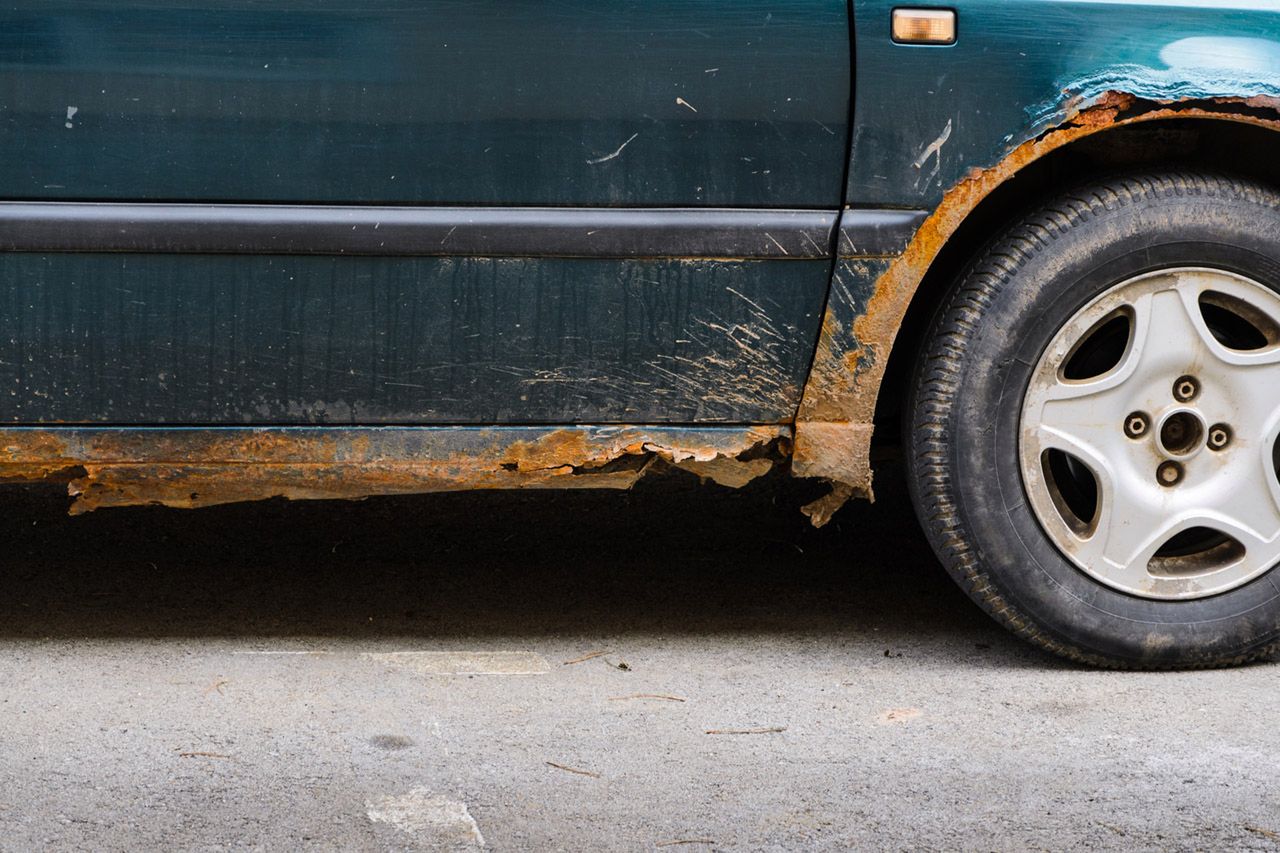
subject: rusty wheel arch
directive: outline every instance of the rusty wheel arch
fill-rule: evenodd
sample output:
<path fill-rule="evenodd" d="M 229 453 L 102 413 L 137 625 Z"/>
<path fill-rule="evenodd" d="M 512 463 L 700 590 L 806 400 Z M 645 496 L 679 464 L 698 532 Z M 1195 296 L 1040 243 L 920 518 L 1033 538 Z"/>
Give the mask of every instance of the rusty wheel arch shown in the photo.
<path fill-rule="evenodd" d="M 994 166 L 972 170 L 950 189 L 918 230 L 904 253 L 893 260 L 876 280 L 865 310 L 843 331 L 829 306 L 795 427 L 792 471 L 796 476 L 826 479 L 833 491 L 804 510 L 819 527 L 850 497 L 872 498 L 871 445 L 876 423 L 891 424 L 906 378 L 910 356 L 934 307 L 932 303 L 977 249 L 1001 230 L 1010 216 L 996 212 L 1004 204 L 1019 212 L 1036 198 L 1084 178 L 1078 168 L 1056 169 L 1079 154 L 1114 171 L 1127 165 L 1148 167 L 1166 157 L 1121 144 L 1141 137 L 1135 131 L 1202 126 L 1263 140 L 1270 146 L 1280 142 L 1280 98 L 1219 98 L 1165 103 L 1141 99 L 1127 93 L 1110 91 L 1084 105 L 1069 105 L 1062 122 L 1015 147 Z M 1239 168 L 1239 151 L 1200 152 L 1200 164 Z M 1250 176 L 1280 185 L 1280 168 L 1259 168 Z M 840 347 L 839 340 L 856 340 L 856 348 Z M 1212 163 L 1214 153 L 1226 162 Z"/>

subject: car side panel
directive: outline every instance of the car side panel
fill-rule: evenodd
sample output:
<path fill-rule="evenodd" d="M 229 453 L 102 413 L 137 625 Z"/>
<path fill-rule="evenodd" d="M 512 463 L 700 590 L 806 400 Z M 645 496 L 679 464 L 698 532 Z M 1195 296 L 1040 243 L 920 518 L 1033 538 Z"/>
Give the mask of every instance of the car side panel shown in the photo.
<path fill-rule="evenodd" d="M 1280 7 L 1269 0 L 1194 2 L 1190 0 L 969 0 L 956 4 L 958 37 L 954 46 L 928 47 L 893 44 L 889 29 L 892 3 L 884 0 L 855 0 L 857 107 L 848 184 L 848 202 L 860 206 L 936 206 L 944 193 L 972 169 L 989 167 L 1018 144 L 1062 122 L 1072 106 L 1082 106 L 1107 91 L 1124 91 L 1157 101 L 1280 95 Z"/>
<path fill-rule="evenodd" d="M 0 420 L 5 423 L 240 424 L 784 422 L 792 418 L 809 363 L 825 295 L 829 260 L 737 261 L 677 259 L 418 258 L 18 252 L 0 254 L 0 280 L 15 284 L 0 290 Z"/>
<path fill-rule="evenodd" d="M 846 201 L 854 207 L 918 207 L 931 212 L 901 253 L 875 260 L 848 257 L 842 247 L 815 357 L 797 417 L 793 472 L 834 481 L 838 495 L 871 494 L 869 455 L 877 397 L 897 332 L 932 261 L 980 200 L 1025 165 L 1059 146 L 1115 125 L 1172 116 L 1249 122 L 1280 130 L 1280 7 L 1270 0 L 975 0 L 955 4 L 959 36 L 952 46 L 895 45 L 890 36 L 891 3 L 886 0 L 854 0 L 857 103 Z"/>
<path fill-rule="evenodd" d="M 845 0 L 655 0 L 473 0 L 19 0 L 0 9 L 0 244 L 16 251 L 0 256 L 0 424 L 353 424 L 776 423 L 793 418 L 821 317 L 846 158 L 850 81 L 849 17 Z M 822 223 L 785 233 L 769 225 L 783 208 Z M 734 227 L 684 225 L 702 215 L 751 221 L 747 242 Z M 31 208 L 76 206 L 72 216 Z"/>
<path fill-rule="evenodd" d="M 340 4 L 326 0 L 19 0 L 0 9 L 0 198 L 310 202 L 836 207 L 846 152 L 850 60 L 845 0 L 657 0 L 640 4 L 626 0 L 357 0 Z"/>

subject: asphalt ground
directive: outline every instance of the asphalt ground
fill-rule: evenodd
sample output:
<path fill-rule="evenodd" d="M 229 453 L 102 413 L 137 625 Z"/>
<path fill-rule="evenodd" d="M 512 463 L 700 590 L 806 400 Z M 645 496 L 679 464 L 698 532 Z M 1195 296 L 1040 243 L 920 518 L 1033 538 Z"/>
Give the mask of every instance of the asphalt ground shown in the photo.
<path fill-rule="evenodd" d="M 945 576 L 919 534 L 896 471 L 880 476 L 877 503 L 850 505 L 826 528 L 814 531 L 797 510 L 816 487 L 773 476 L 740 491 L 702 485 L 680 472 L 624 492 L 446 494 L 336 503 L 270 502 L 197 510 L 115 509 L 71 519 L 58 489 L 12 489 L 0 494 L 5 555 L 0 577 L 0 848 L 7 850 L 282 849 L 704 850 L 709 849 L 1280 850 L 1280 667 L 1269 663 L 1230 671 L 1140 674 L 1095 671 L 1055 660 L 1013 638 L 987 619 Z"/>

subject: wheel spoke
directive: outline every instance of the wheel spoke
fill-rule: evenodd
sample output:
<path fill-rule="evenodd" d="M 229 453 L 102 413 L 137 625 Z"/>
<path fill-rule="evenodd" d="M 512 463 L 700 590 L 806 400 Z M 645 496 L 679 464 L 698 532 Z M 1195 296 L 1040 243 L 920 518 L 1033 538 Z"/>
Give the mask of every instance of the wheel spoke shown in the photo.
<path fill-rule="evenodd" d="M 1270 566 L 1280 559 L 1280 504 L 1268 470 L 1256 465 L 1249 465 L 1246 457 L 1239 466 L 1231 466 L 1218 477 L 1219 482 L 1208 484 L 1197 492 L 1206 506 L 1183 513 L 1198 525 L 1216 529 L 1237 539 L 1246 549 L 1248 561 L 1252 564 Z"/>
<path fill-rule="evenodd" d="M 1110 581 L 1132 589 L 1144 589 L 1152 585 L 1147 566 L 1152 556 L 1173 534 L 1174 523 L 1168 520 L 1159 497 L 1124 488 L 1116 489 L 1112 483 L 1100 483 L 1098 514 L 1092 535 L 1081 541 L 1076 550 L 1076 556 L 1093 567 L 1095 572 L 1105 575 Z"/>
<path fill-rule="evenodd" d="M 1165 376 L 1182 374 L 1191 364 L 1204 363 L 1209 356 L 1218 357 L 1228 351 L 1217 342 L 1205 323 L 1198 306 L 1196 292 L 1189 290 L 1171 286 L 1167 289 L 1154 290 L 1135 299 L 1132 305 L 1135 329 L 1129 357 L 1133 360 L 1127 377 L 1139 383 L 1165 384 Z"/>
<path fill-rule="evenodd" d="M 1056 449 L 1081 458 L 1101 479 L 1113 479 L 1112 462 L 1125 450 L 1124 443 L 1129 441 L 1124 432 L 1127 402 L 1113 371 L 1101 377 L 1085 381 L 1057 381 L 1039 390 L 1040 406 L 1038 419 L 1028 425 L 1026 438 L 1033 442 L 1037 456 L 1045 450 Z"/>

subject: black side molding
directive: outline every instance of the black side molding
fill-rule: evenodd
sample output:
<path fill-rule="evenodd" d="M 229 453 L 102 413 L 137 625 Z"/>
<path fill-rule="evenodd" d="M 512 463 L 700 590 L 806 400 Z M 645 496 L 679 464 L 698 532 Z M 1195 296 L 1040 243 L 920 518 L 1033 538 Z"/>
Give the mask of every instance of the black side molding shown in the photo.
<path fill-rule="evenodd" d="M 928 215 L 928 211 L 892 209 L 846 209 L 841 218 L 838 251 L 840 258 L 895 256 L 901 254 Z"/>
<path fill-rule="evenodd" d="M 362 207 L 346 206 L 49 202 L 0 202 L 0 251 L 189 253 L 527 257 L 809 259 L 830 258 L 836 211 L 768 209 L 464 207 Z M 841 215 L 838 254 L 843 257 L 899 255 L 928 212 L 915 210 L 849 209 Z"/>
<path fill-rule="evenodd" d="M 488 207 L 365 207 L 349 206 L 48 202 L 0 202 L 0 251 L 280 254 L 527 257 L 684 258 L 816 259 L 830 257 L 837 211 L 764 209 L 672 209 Z"/>

